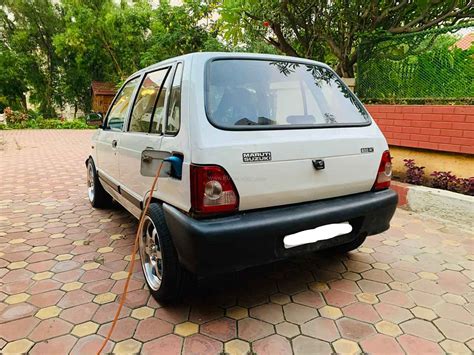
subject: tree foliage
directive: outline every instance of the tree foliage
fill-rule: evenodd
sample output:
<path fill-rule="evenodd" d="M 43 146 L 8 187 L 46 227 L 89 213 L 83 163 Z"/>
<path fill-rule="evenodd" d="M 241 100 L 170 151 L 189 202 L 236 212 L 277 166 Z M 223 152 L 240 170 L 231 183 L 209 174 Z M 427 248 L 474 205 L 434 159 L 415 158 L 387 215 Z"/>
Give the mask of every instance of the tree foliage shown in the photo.
<path fill-rule="evenodd" d="M 0 0 L 0 4 L 3 9 L 0 19 L 1 38 L 2 42 L 2 55 L 13 57 L 18 57 L 24 66 L 26 77 L 31 88 L 31 95 L 32 101 L 39 103 L 41 111 L 47 114 L 54 114 L 54 98 L 59 78 L 58 66 L 59 60 L 53 45 L 53 38 L 59 31 L 62 26 L 62 19 L 58 8 L 47 0 Z"/>
<path fill-rule="evenodd" d="M 417 32 L 444 24 L 453 24 L 474 16 L 474 0 L 380 0 L 246 0 L 222 0 L 222 26 L 228 39 L 238 42 L 250 37 L 262 39 L 287 55 L 300 56 L 335 63 L 338 73 L 346 77 L 354 77 L 354 67 L 358 59 L 356 47 L 363 36 L 382 32 L 396 34 Z"/>
<path fill-rule="evenodd" d="M 145 66 L 173 56 L 201 50 L 226 50 L 217 37 L 217 32 L 211 30 L 207 25 L 214 7 L 214 2 L 202 3 L 198 0 L 185 0 L 182 6 L 170 6 L 168 0 L 162 0 L 154 10 L 148 0 L 123 1 L 109 0 L 0 0 L 0 66 L 8 69 L 0 72 L 0 100 L 11 106 L 26 109 L 26 93 L 30 94 L 31 102 L 39 104 L 39 111 L 46 117 L 55 117 L 55 109 L 69 104 L 86 112 L 90 105 L 90 85 L 93 80 L 114 82 L 119 84 L 135 71 Z"/>

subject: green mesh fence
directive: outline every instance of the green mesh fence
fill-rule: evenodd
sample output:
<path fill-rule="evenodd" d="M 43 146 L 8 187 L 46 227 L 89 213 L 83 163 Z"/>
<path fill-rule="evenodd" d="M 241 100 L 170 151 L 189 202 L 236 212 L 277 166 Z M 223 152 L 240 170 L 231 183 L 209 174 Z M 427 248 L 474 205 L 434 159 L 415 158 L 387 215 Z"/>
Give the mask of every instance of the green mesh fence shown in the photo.
<path fill-rule="evenodd" d="M 474 23 L 435 29 L 418 33 L 380 37 L 373 37 L 365 39 L 358 48 L 358 56 L 356 82 L 356 93 L 365 102 L 410 103 L 433 102 L 474 103 Z"/>

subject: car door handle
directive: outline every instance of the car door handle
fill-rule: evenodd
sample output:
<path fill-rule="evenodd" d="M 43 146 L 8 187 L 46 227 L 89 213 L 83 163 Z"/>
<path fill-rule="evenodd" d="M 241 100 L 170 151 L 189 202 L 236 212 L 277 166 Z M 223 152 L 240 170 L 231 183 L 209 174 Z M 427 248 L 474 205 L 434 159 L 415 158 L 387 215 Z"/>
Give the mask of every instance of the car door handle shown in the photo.
<path fill-rule="evenodd" d="M 113 148 L 116 148 L 117 146 L 117 140 L 113 140 L 112 143 L 111 142 Z"/>

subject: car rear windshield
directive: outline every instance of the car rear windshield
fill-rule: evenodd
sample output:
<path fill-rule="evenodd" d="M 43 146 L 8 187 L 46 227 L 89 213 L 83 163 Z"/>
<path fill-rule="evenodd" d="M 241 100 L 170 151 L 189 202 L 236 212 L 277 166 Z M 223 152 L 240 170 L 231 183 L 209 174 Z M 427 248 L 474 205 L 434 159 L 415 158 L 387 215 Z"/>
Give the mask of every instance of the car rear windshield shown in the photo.
<path fill-rule="evenodd" d="M 210 62 L 207 69 L 206 88 L 206 110 L 209 120 L 218 127 L 226 129 L 260 129 L 347 126 L 367 125 L 371 122 L 365 109 L 350 91 L 332 71 L 322 66 L 285 61 L 234 59 L 219 59 Z"/>

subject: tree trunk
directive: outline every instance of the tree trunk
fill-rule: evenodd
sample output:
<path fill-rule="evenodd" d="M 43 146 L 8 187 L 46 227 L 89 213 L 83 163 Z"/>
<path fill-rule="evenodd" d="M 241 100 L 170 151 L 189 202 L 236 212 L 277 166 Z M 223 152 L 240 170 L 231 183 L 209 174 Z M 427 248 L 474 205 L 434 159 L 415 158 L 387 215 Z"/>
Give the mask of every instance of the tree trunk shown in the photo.
<path fill-rule="evenodd" d="M 353 78 L 355 77 L 354 72 L 354 64 L 350 63 L 351 62 L 347 59 L 349 58 L 345 58 L 339 63 L 338 68 L 340 67 L 340 72 L 341 70 L 342 77 L 349 78 Z"/>
<path fill-rule="evenodd" d="M 27 101 L 26 97 L 24 93 L 22 93 L 20 99 L 22 108 L 25 113 L 28 111 L 27 102 Z"/>

